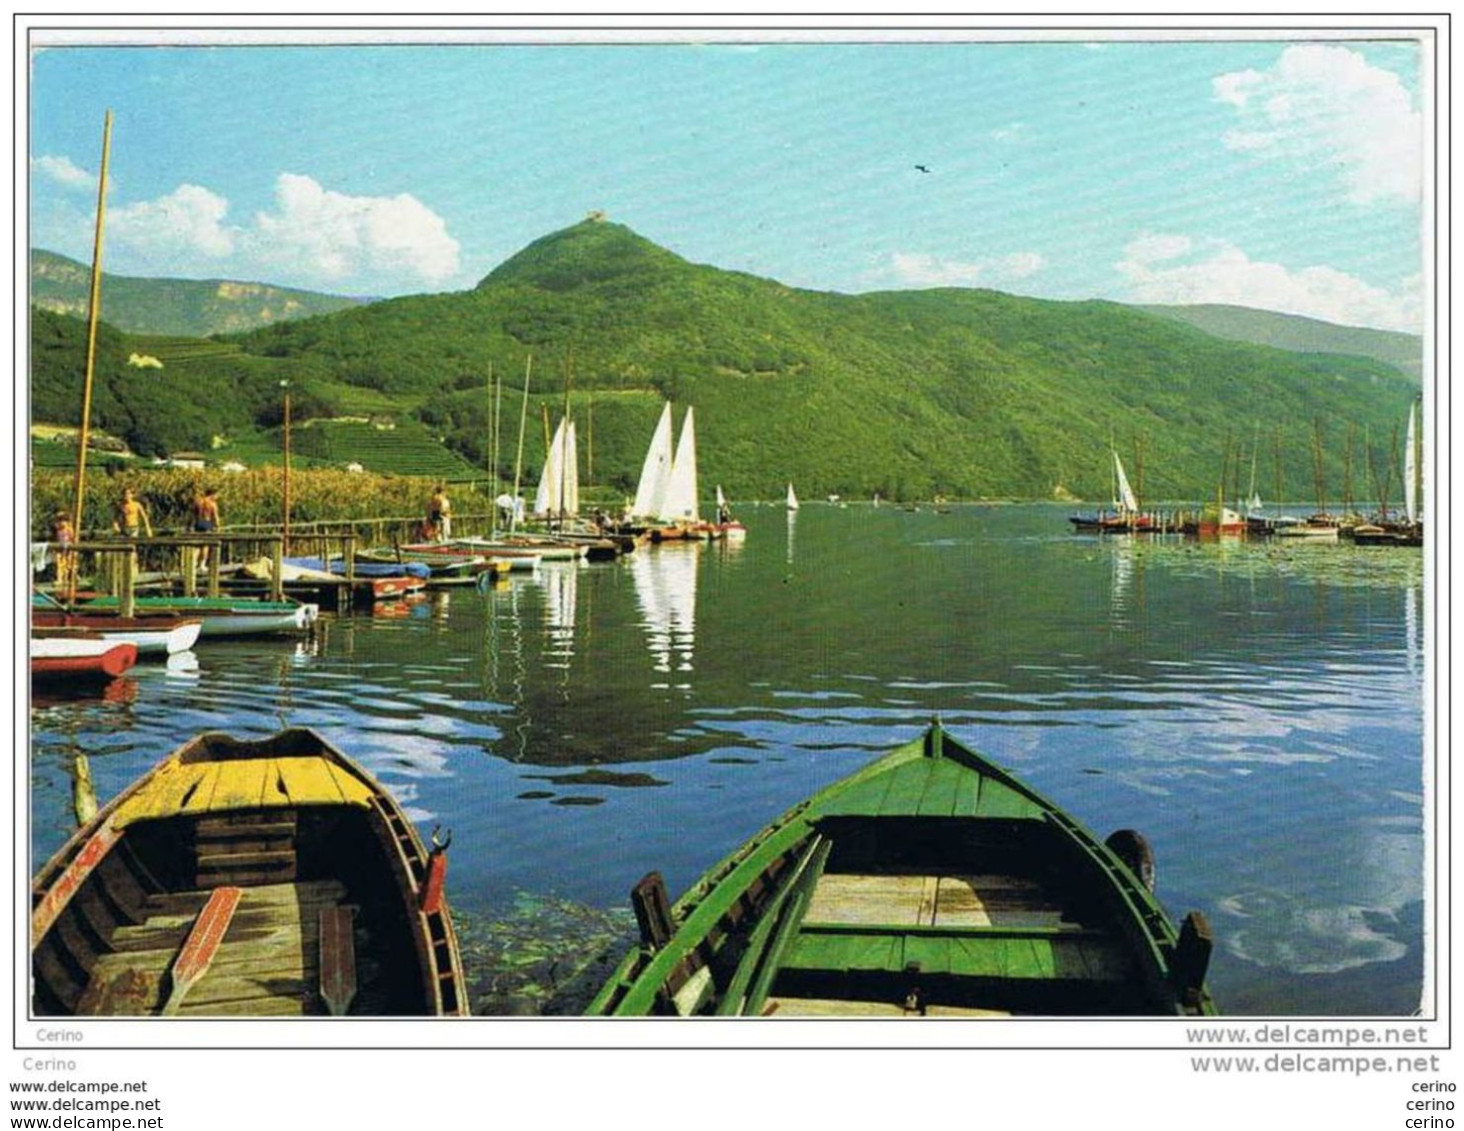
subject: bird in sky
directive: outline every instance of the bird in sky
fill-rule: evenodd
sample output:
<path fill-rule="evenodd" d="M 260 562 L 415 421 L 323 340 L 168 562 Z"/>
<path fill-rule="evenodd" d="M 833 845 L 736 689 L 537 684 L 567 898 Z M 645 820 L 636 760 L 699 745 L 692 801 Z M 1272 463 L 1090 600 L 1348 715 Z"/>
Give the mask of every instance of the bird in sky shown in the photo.
<path fill-rule="evenodd" d="M 924 173 L 929 173 L 930 169 L 925 165 L 921 164 L 917 164 L 913 167 L 918 171 Z"/>

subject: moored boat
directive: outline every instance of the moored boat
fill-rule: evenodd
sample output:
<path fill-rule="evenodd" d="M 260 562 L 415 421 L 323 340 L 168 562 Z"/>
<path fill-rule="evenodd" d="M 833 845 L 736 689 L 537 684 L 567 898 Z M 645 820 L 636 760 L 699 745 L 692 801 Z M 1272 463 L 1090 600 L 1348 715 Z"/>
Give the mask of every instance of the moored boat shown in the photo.
<path fill-rule="evenodd" d="M 1123 830 L 1103 842 L 1023 783 L 950 737 L 937 723 L 920 737 L 797 805 L 706 874 L 672 907 L 655 872 L 632 893 L 642 937 L 593 1000 L 587 1012 L 600 1015 L 699 1014 L 798 1016 L 1200 1015 L 1216 1012 L 1204 980 L 1212 943 L 1203 914 L 1192 912 L 1177 931 L 1149 888 L 1153 866 L 1141 837 Z"/>
<path fill-rule="evenodd" d="M 1302 539 L 1314 542 L 1335 542 L 1339 540 L 1340 528 L 1338 523 L 1329 516 L 1320 514 L 1308 517 L 1299 521 L 1277 525 L 1270 530 L 1273 537 L 1287 539 Z"/>
<path fill-rule="evenodd" d="M 93 639 L 134 645 L 139 657 L 163 657 L 190 650 L 199 638 L 203 623 L 200 618 L 185 618 L 168 615 L 144 615 L 136 617 L 78 615 L 61 610 L 35 610 L 32 614 L 31 632 L 33 640 L 62 639 Z"/>
<path fill-rule="evenodd" d="M 1248 531 L 1248 523 L 1243 515 L 1222 503 L 1207 503 L 1201 510 L 1190 532 L 1202 538 L 1227 537 L 1237 537 L 1245 535 Z"/>
<path fill-rule="evenodd" d="M 33 682 L 113 679 L 133 667 L 137 660 L 137 647 L 131 643 L 92 638 L 31 638 L 30 667 Z"/>
<path fill-rule="evenodd" d="M 140 613 L 196 618 L 202 621 L 199 638 L 286 634 L 308 632 L 319 616 L 319 605 L 290 599 L 276 602 L 242 595 L 217 597 L 193 597 L 179 596 L 135 597 L 134 604 Z M 76 617 L 116 615 L 119 605 L 117 597 L 89 596 L 66 608 Z M 50 599 L 46 598 L 50 607 L 62 607 Z"/>
<path fill-rule="evenodd" d="M 207 732 L 187 742 L 98 812 L 38 873 L 32 885 L 31 936 L 33 1011 L 40 1016 L 96 1015 L 277 1016 L 308 1014 L 410 1015 L 466 1014 L 467 1002 L 458 947 L 443 891 L 446 845 L 427 850 L 397 803 L 371 777 L 313 731 L 296 727 L 255 742 Z"/>

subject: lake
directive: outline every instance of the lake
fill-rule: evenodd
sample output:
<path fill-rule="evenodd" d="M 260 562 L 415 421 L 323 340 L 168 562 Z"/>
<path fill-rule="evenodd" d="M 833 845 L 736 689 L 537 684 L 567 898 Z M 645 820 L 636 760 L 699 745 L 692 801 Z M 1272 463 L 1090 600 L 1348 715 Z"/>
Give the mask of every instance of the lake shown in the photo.
<path fill-rule="evenodd" d="M 1237 1014 L 1408 1015 L 1421 1007 L 1425 908 L 1424 556 L 1416 549 L 1076 535 L 1062 508 L 1042 505 L 922 507 L 806 504 L 795 516 L 773 506 L 743 508 L 747 542 L 646 546 L 612 564 L 543 567 L 491 590 L 440 590 L 413 604 L 323 619 L 310 641 L 207 642 L 167 663 L 141 663 L 103 699 L 67 700 L 31 709 L 34 867 L 69 835 L 71 757 L 86 752 L 102 802 L 201 729 L 260 735 L 287 724 L 313 727 L 380 777 L 427 836 L 438 825 L 453 832 L 448 885 L 470 968 L 475 1013 L 569 1012 L 579 1007 L 634 935 L 627 892 L 646 871 L 661 870 L 673 895 L 790 805 L 917 733 L 936 715 L 957 738 L 1007 765 L 1098 833 L 1135 827 L 1154 845 L 1160 898 L 1176 920 L 1193 907 L 1209 916 L 1217 941 L 1209 982 L 1223 1012 Z"/>

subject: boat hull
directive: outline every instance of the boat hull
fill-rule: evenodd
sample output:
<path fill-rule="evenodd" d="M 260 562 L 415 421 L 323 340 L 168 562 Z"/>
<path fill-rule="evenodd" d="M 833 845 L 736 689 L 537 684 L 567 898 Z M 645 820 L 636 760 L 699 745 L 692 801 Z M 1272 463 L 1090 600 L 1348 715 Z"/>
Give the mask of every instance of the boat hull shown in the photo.
<path fill-rule="evenodd" d="M 30 664 L 33 681 L 44 683 L 60 680 L 71 681 L 84 681 L 98 679 L 112 679 L 128 671 L 137 661 L 137 647 L 131 643 L 102 640 L 32 640 Z"/>
<path fill-rule="evenodd" d="M 132 618 L 75 615 L 66 613 L 37 611 L 32 614 L 32 639 L 58 639 L 91 637 L 115 643 L 128 643 L 134 646 L 139 657 L 164 657 L 192 649 L 201 634 L 203 623 L 201 618 L 179 619 L 166 617 Z"/>
<path fill-rule="evenodd" d="M 199 638 L 245 636 L 308 632 L 319 616 L 319 605 L 290 600 L 279 602 L 252 599 L 247 597 L 137 597 L 135 603 L 140 612 L 199 619 L 202 623 Z M 114 614 L 118 604 L 116 598 L 98 598 L 85 600 L 72 608 L 73 615 L 80 617 Z"/>
<path fill-rule="evenodd" d="M 656 875 L 643 880 L 634 897 L 642 938 L 587 1009 L 602 1015 L 695 1014 L 814 1016 L 1169 1015 L 1211 1014 L 1215 1007 L 1202 981 L 1211 946 L 1208 925 L 1194 912 L 1177 931 L 1145 884 L 1142 862 L 1103 842 L 1023 784 L 935 728 L 794 808 L 705 875 L 674 907 L 667 907 Z"/>
<path fill-rule="evenodd" d="M 280 1016 L 337 1013 L 372 1015 L 465 1014 L 467 1005 L 458 946 L 441 888 L 445 858 L 426 849 L 396 802 L 362 770 L 310 730 L 294 728 L 253 743 L 210 732 L 191 740 L 107 805 L 40 870 L 32 885 L 31 941 L 34 1013 L 41 1016 L 101 1015 Z M 183 959 L 201 932 L 211 937 L 209 957 L 185 976 Z"/>

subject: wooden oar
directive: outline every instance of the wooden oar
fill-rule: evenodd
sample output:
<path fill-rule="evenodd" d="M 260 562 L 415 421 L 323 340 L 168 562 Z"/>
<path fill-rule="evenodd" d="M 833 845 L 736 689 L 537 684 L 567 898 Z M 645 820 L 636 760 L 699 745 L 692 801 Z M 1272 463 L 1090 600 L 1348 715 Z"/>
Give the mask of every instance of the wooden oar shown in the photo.
<path fill-rule="evenodd" d="M 183 946 L 171 969 L 171 987 L 169 996 L 161 1011 L 162 1015 L 176 1014 L 187 992 L 207 971 L 219 949 L 242 895 L 241 888 L 225 886 L 214 889 L 207 903 L 195 921 Z"/>
<path fill-rule="evenodd" d="M 357 979 L 352 924 L 354 908 L 347 906 L 322 907 L 318 914 L 319 934 L 320 995 L 330 1014 L 337 1016 L 346 1014 L 357 990 Z"/>

